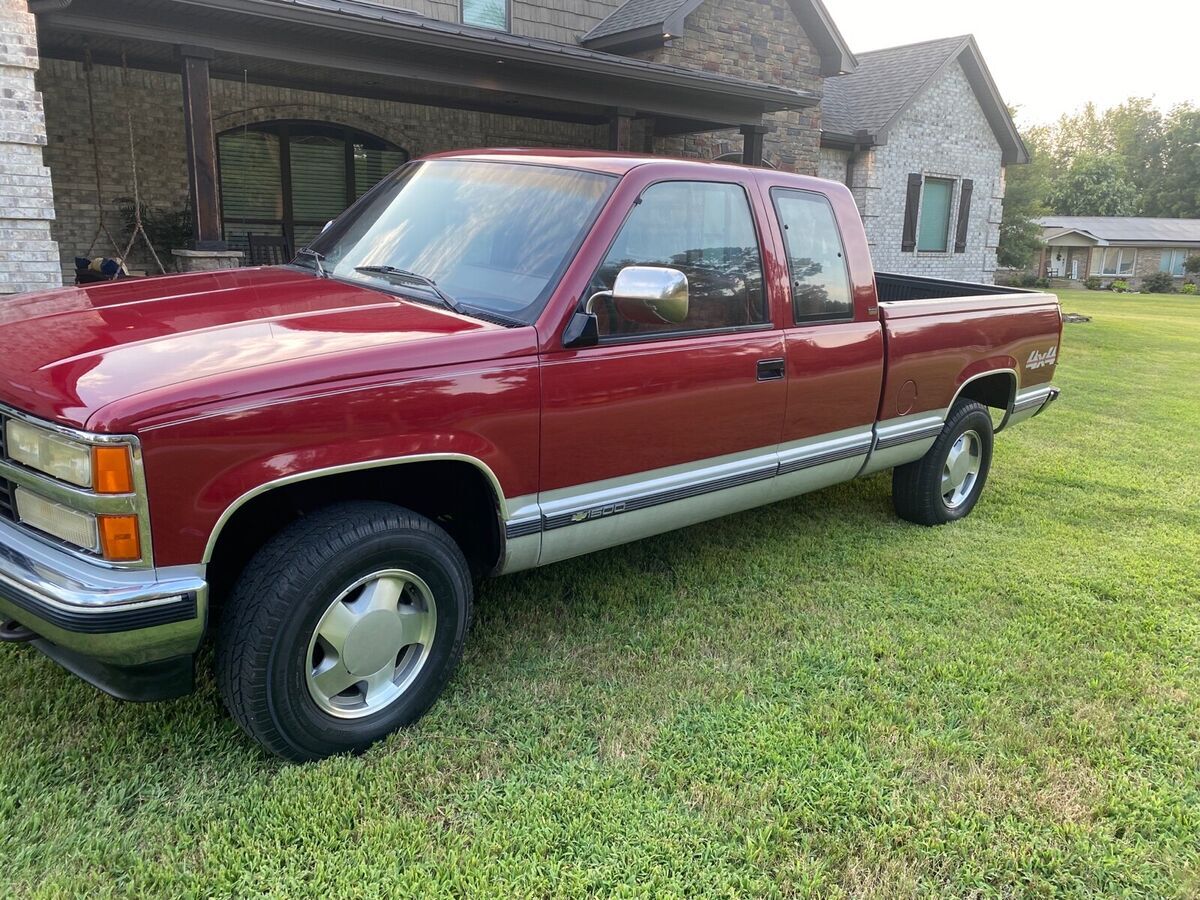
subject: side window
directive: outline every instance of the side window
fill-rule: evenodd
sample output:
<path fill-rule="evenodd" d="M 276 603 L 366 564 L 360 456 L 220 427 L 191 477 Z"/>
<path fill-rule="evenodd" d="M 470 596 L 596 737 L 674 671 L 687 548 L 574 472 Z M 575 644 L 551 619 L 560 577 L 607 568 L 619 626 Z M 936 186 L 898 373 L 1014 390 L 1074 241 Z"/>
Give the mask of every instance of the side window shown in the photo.
<path fill-rule="evenodd" d="M 839 230 L 831 207 L 826 197 L 815 193 L 775 188 L 771 193 L 784 237 L 789 267 L 794 318 L 797 323 L 847 320 L 853 318 L 852 294 Z"/>
<path fill-rule="evenodd" d="M 630 214 L 593 279 L 591 291 L 611 290 L 619 270 L 629 265 L 671 266 L 688 277 L 690 300 L 687 320 L 681 324 L 648 324 L 631 321 L 621 316 L 612 300 L 602 300 L 595 305 L 601 337 L 728 329 L 768 322 L 760 249 L 747 195 L 740 185 L 709 182 L 663 182 L 647 188 Z"/>

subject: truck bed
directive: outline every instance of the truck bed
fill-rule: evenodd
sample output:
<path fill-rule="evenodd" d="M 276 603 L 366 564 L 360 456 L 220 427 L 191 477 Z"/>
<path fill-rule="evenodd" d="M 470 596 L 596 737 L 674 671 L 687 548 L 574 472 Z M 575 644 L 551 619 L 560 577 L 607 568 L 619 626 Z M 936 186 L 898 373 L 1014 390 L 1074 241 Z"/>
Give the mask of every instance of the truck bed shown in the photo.
<path fill-rule="evenodd" d="M 1021 288 L 937 279 L 917 276 L 877 272 L 875 276 L 878 300 L 884 302 L 890 302 L 1015 294 L 1034 294 L 1039 293 Z"/>

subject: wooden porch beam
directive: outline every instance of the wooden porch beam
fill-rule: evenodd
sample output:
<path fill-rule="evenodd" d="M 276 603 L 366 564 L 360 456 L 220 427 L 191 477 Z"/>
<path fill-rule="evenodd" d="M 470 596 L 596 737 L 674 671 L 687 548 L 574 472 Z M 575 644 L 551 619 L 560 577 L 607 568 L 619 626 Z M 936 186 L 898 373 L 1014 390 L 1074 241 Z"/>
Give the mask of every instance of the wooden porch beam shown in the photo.
<path fill-rule="evenodd" d="M 763 165 L 764 143 L 764 137 L 768 127 L 761 124 L 746 124 L 741 126 L 740 131 L 743 137 L 743 148 L 742 161 L 745 166 L 759 166 Z"/>
<path fill-rule="evenodd" d="M 194 250 L 222 250 L 227 248 L 222 239 L 216 151 L 211 104 L 209 73 L 209 62 L 213 56 L 212 50 L 183 45 L 178 47 L 181 64 L 185 137 L 189 183 L 194 219 Z"/>

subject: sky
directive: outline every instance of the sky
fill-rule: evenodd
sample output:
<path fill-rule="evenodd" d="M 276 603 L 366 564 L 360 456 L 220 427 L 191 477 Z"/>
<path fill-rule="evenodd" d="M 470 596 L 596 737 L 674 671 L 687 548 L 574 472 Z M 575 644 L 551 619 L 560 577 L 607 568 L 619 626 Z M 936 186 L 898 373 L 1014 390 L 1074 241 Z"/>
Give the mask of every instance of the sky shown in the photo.
<path fill-rule="evenodd" d="M 1185 100 L 1200 105 L 1200 3 L 1195 0 L 1141 0 L 1133 4 L 1099 0 L 1002 0 L 825 0 L 826 7 L 854 53 L 966 33 L 974 34 L 1000 92 L 1007 104 L 1019 107 L 1016 119 L 1020 127 L 1053 122 L 1062 114 L 1076 112 L 1091 100 L 1100 110 L 1117 105 L 1130 96 L 1149 96 L 1164 110 Z"/>

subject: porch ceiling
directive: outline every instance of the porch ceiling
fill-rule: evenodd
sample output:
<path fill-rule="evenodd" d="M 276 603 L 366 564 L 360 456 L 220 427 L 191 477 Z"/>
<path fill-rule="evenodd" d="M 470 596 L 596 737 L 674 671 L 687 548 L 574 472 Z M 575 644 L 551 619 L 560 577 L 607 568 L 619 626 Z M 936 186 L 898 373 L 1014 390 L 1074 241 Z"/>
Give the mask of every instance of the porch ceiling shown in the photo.
<path fill-rule="evenodd" d="M 700 131 L 759 122 L 766 111 L 815 105 L 817 97 L 807 92 L 759 84 L 572 47 L 444 23 L 351 0 L 214 0 L 34 0 L 41 51 L 47 57 L 81 59 L 86 42 L 98 62 L 117 63 L 124 49 L 131 66 L 178 72 L 177 46 L 199 46 L 213 51 L 212 76 L 328 92 L 576 122 L 608 122 L 616 109 L 654 119 L 657 134 Z"/>

